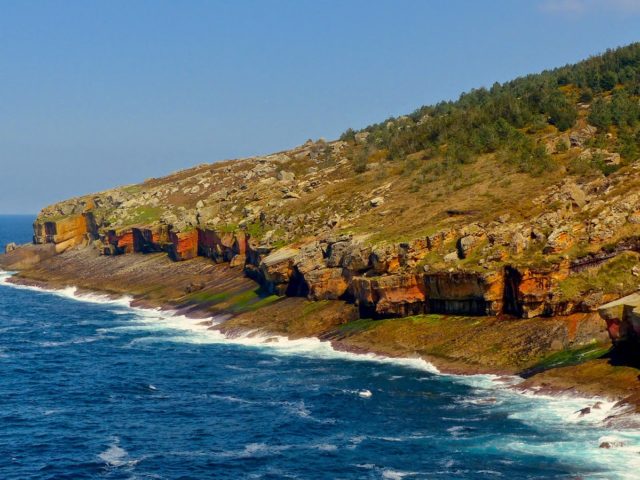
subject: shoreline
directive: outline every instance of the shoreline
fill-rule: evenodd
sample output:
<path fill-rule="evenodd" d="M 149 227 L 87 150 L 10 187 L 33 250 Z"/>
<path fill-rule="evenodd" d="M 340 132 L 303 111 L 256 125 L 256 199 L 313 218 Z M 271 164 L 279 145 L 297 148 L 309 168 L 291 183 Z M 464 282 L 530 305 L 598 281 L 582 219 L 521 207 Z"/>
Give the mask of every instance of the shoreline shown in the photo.
<path fill-rule="evenodd" d="M 14 288 L 23 288 L 55 294 L 67 291 L 63 296 L 78 301 L 87 301 L 97 303 L 104 301 L 125 302 L 128 308 L 149 312 L 155 311 L 170 317 L 199 320 L 198 325 L 221 335 L 225 341 L 242 345 L 272 347 L 283 344 L 294 344 L 298 342 L 317 342 L 337 354 L 344 354 L 344 358 L 398 364 L 437 375 L 471 381 L 474 377 L 490 381 L 494 388 L 504 387 L 515 394 L 549 400 L 582 402 L 584 407 L 574 412 L 574 416 L 581 418 L 589 415 L 600 409 L 603 404 L 608 404 L 607 412 L 612 413 L 597 420 L 591 420 L 605 427 L 626 430 L 640 429 L 640 417 L 637 411 L 637 405 L 620 396 L 595 393 L 575 388 L 565 389 L 550 385 L 539 385 L 510 371 L 476 366 L 466 365 L 461 362 L 448 362 L 444 360 L 423 355 L 410 356 L 390 355 L 381 350 L 360 348 L 344 341 L 318 336 L 291 338 L 265 328 L 249 329 L 226 328 L 228 316 L 211 314 L 206 308 L 195 306 L 186 309 L 169 302 L 152 302 L 143 298 L 111 291 L 85 288 L 69 285 L 57 289 L 49 282 L 22 278 L 13 273 L 0 270 L 0 275 L 7 275 L 2 283 Z M 180 328 L 189 329 L 188 323 Z M 102 297 L 91 299 L 92 295 Z"/>

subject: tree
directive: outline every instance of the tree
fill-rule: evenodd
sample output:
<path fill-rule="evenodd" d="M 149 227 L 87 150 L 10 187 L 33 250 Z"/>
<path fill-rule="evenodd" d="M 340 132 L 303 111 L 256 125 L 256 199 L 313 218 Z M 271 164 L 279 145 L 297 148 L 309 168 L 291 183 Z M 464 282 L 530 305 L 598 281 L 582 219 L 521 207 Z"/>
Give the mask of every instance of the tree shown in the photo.
<path fill-rule="evenodd" d="M 612 125 L 612 118 L 610 109 L 608 103 L 601 98 L 597 98 L 593 103 L 588 117 L 589 123 L 601 129 L 606 129 Z"/>
<path fill-rule="evenodd" d="M 600 79 L 600 86 L 604 91 L 608 91 L 613 89 L 616 85 L 618 81 L 617 74 L 613 71 L 610 70 L 603 73 Z"/>

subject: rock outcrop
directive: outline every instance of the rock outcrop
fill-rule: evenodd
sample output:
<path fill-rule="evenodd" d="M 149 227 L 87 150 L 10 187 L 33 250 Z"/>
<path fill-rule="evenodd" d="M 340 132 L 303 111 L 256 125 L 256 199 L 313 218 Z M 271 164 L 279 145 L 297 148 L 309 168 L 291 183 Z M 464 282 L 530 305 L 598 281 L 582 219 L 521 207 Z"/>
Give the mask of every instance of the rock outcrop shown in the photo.
<path fill-rule="evenodd" d="M 482 169 L 491 172 L 483 181 L 472 165 L 461 164 L 459 175 L 473 184 L 473 196 L 449 184 L 455 177 L 431 178 L 428 189 L 422 187 L 430 171 L 438 166 L 438 152 L 407 158 L 404 167 L 387 161 L 388 152 L 380 151 L 356 172 L 353 161 L 372 137 L 362 131 L 354 141 L 312 142 L 276 154 L 199 166 L 161 178 L 61 202 L 43 209 L 34 225 L 34 244 L 52 245 L 58 254 L 84 245 L 110 256 L 165 252 L 176 262 L 202 257 L 232 266 L 260 284 L 264 292 L 320 300 L 345 300 L 357 305 L 361 316 L 394 317 L 426 312 L 455 315 L 506 316 L 525 318 L 593 312 L 599 304 L 630 292 L 634 284 L 609 282 L 592 292 L 571 288 L 572 279 L 611 264 L 624 252 L 640 252 L 640 161 L 630 162 L 611 155 L 606 176 L 573 174 L 526 177 L 501 164 L 496 156 L 488 155 Z M 609 158 L 591 145 L 597 131 L 582 117 L 569 131 L 540 133 L 557 161 L 594 162 Z M 616 147 L 609 141 L 607 155 Z M 396 125 L 408 125 L 409 117 Z M 425 163 L 414 169 L 411 162 Z"/>
<path fill-rule="evenodd" d="M 609 334 L 614 344 L 633 344 L 636 348 L 640 343 L 640 293 L 636 293 L 627 296 L 601 306 L 598 310 L 602 318 L 606 321 Z"/>
<path fill-rule="evenodd" d="M 57 253 L 61 253 L 68 249 L 84 243 L 90 240 L 97 232 L 94 218 L 91 212 L 68 216 L 55 219 L 38 219 L 34 224 L 34 244 L 40 244 L 51 243 L 55 245 Z"/>

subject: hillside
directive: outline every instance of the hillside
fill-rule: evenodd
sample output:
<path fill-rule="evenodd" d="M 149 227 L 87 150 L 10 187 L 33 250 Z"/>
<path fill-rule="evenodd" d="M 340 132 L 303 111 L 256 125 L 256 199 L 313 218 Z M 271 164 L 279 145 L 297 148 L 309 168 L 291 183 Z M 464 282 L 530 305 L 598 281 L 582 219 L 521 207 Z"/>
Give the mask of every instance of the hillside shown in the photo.
<path fill-rule="evenodd" d="M 633 44 L 578 63 L 461 95 L 460 100 L 421 108 L 413 113 L 356 131 L 347 130 L 338 141 L 310 141 L 293 149 L 266 156 L 206 164 L 138 184 L 67 200 L 43 209 L 34 225 L 34 247 L 12 251 L 1 261 L 6 267 L 26 269 L 53 255 L 84 248 L 103 258 L 138 253 L 166 252 L 175 262 L 204 257 L 238 270 L 260 284 L 260 291 L 249 303 L 273 296 L 306 297 L 312 301 L 342 300 L 356 306 L 361 318 L 382 318 L 426 314 L 531 318 L 589 314 L 602 305 L 639 289 L 640 280 L 640 44 Z M 217 284 L 203 279 L 171 294 L 180 303 L 203 302 L 213 309 L 225 305 Z M 609 318 L 609 332 L 616 341 L 626 338 L 621 318 Z"/>

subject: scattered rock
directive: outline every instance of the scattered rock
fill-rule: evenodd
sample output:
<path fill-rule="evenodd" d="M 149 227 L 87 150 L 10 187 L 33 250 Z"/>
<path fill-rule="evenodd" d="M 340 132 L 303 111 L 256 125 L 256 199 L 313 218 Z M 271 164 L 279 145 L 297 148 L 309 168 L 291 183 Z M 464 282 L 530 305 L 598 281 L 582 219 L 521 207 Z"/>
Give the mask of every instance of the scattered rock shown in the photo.
<path fill-rule="evenodd" d="M 384 204 L 384 198 L 380 196 L 372 198 L 369 202 L 371 207 L 377 207 L 383 204 Z"/>
<path fill-rule="evenodd" d="M 583 146 L 586 141 L 595 135 L 597 131 L 596 127 L 589 125 L 588 124 L 585 128 L 572 132 L 569 137 L 570 143 L 572 147 L 579 147 Z"/>
<path fill-rule="evenodd" d="M 444 256 L 444 261 L 448 263 L 457 261 L 458 260 L 459 260 L 458 252 L 456 251 L 454 251 L 449 253 Z"/>
<path fill-rule="evenodd" d="M 578 413 L 580 418 L 591 413 L 591 408 L 589 407 L 585 407 L 573 413 Z"/>
<path fill-rule="evenodd" d="M 566 228 L 560 228 L 555 230 L 550 234 L 546 244 L 543 250 L 544 254 L 552 254 L 561 252 L 571 247 L 574 243 L 574 239 L 572 235 L 568 232 Z"/>
<path fill-rule="evenodd" d="M 281 170 L 276 174 L 276 178 L 281 181 L 288 182 L 294 181 L 295 179 L 295 174 L 292 172 Z"/>

